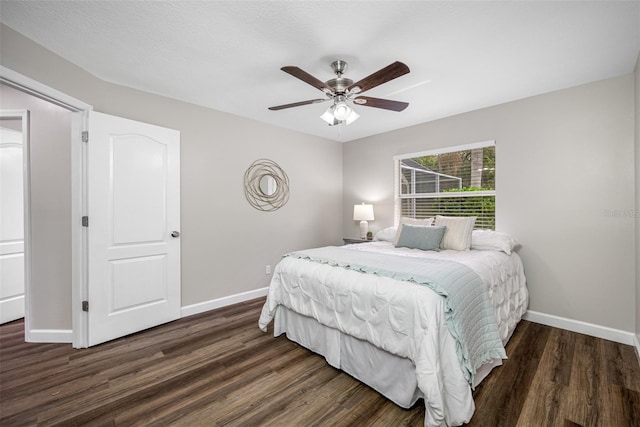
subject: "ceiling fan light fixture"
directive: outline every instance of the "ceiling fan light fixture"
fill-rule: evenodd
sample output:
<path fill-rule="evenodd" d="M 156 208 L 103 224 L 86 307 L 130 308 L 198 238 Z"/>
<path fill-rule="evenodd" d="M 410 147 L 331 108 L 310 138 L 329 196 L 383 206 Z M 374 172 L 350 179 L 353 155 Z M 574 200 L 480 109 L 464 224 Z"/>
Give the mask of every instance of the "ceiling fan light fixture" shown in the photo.
<path fill-rule="evenodd" d="M 346 101 L 345 97 L 341 95 L 338 95 L 334 104 L 333 116 L 334 114 L 335 118 L 341 121 L 346 120 L 353 111 L 349 106 Z"/>
<path fill-rule="evenodd" d="M 332 105 L 319 117 L 326 122 L 329 126 L 333 126 L 345 123 L 344 124 L 348 125 L 352 123 L 358 119 L 361 116 L 352 109 L 350 109 L 350 112 L 345 119 L 341 120 L 335 115 L 336 106 Z"/>
<path fill-rule="evenodd" d="M 340 121 L 345 120 L 350 116 L 353 111 L 346 103 L 340 103 L 335 105 L 334 113 L 334 117 Z"/>
<path fill-rule="evenodd" d="M 320 117 L 323 120 L 330 126 L 336 125 L 340 123 L 339 122 L 335 117 L 333 111 L 335 108 L 334 104 L 328 108 L 327 109 Z"/>

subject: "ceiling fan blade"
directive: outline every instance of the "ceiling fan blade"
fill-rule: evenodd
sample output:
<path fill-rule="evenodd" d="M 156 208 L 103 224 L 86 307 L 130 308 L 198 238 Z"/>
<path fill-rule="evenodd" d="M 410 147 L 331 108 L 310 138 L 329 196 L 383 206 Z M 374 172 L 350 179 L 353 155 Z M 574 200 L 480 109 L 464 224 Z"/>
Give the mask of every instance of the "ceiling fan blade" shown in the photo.
<path fill-rule="evenodd" d="M 333 93 L 332 89 L 323 82 L 300 68 L 295 66 L 286 66 L 281 68 L 281 70 L 309 84 L 314 87 L 323 91 L 327 93 Z"/>
<path fill-rule="evenodd" d="M 393 63 L 349 86 L 348 90 L 355 93 L 360 93 L 373 88 L 410 72 L 408 66 L 401 62 L 397 61 Z"/>
<path fill-rule="evenodd" d="M 404 110 L 410 103 L 404 102 L 396 101 L 385 99 L 376 98 L 364 96 L 359 96 L 353 99 L 354 104 L 365 106 L 385 109 L 399 112 Z"/>
<path fill-rule="evenodd" d="M 324 102 L 330 100 L 327 98 L 325 99 L 315 99 L 311 100 L 303 101 L 287 104 L 276 106 L 270 107 L 267 109 L 274 111 L 289 108 L 295 107 L 312 104 Z"/>

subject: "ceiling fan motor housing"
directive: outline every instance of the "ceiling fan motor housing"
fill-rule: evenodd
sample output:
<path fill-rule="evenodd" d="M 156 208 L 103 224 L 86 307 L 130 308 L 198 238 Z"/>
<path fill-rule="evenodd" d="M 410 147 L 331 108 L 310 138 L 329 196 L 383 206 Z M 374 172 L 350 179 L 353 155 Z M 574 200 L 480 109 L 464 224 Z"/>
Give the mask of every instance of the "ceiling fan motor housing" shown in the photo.
<path fill-rule="evenodd" d="M 353 84 L 353 80 L 347 78 L 339 77 L 327 81 L 326 84 L 328 86 L 336 93 L 344 93 L 347 89 L 347 88 Z"/>

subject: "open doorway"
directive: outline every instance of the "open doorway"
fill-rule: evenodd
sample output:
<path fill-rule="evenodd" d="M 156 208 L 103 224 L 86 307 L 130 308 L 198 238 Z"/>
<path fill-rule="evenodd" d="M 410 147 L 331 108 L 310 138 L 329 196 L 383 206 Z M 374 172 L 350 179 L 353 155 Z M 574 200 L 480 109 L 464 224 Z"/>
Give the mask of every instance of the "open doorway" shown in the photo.
<path fill-rule="evenodd" d="M 22 122 L 28 133 L 28 146 L 23 150 L 25 171 L 23 180 L 25 212 L 23 217 L 24 241 L 24 267 L 23 271 L 24 291 L 23 303 L 24 311 L 25 340 L 29 342 L 73 342 L 73 327 L 71 303 L 72 283 L 71 207 L 72 203 L 70 183 L 72 174 L 71 131 L 72 112 L 81 110 L 64 102 L 65 96 L 61 96 L 62 102 L 57 102 L 58 92 L 0 66 L 0 110 L 7 111 L 21 110 L 27 112 L 28 119 Z M 19 224 L 14 220 L 10 226 L 14 234 L 18 233 Z"/>

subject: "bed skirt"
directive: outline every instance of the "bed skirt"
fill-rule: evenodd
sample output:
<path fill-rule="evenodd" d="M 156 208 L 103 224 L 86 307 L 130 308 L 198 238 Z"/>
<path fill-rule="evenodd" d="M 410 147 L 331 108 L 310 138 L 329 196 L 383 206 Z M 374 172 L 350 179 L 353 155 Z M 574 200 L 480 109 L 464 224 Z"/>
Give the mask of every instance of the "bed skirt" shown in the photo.
<path fill-rule="evenodd" d="M 276 312 L 274 322 L 274 337 L 286 333 L 287 338 L 314 352 L 323 356 L 330 365 L 347 373 L 375 390 L 399 406 L 407 409 L 413 406 L 417 400 L 423 397 L 418 387 L 415 366 L 409 359 L 397 356 L 379 348 L 367 342 L 345 334 L 335 329 L 322 325 L 314 319 L 294 312 L 283 306 L 279 306 Z M 480 367 L 475 377 L 474 387 L 478 385 L 490 372 L 493 368 L 502 364 L 502 360 L 497 359 Z M 450 336 L 451 341 L 450 345 L 454 345 L 454 338 Z"/>

